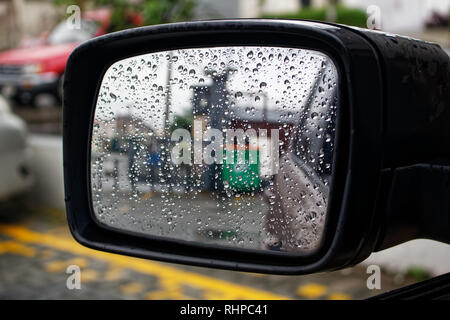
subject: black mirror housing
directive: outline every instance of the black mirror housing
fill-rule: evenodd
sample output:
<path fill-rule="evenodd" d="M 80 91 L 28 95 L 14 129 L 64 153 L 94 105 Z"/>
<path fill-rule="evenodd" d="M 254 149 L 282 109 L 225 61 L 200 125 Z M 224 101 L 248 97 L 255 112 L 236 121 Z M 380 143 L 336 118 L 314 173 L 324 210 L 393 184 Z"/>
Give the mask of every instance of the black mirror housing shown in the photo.
<path fill-rule="evenodd" d="M 439 170 L 450 165 L 450 81 L 450 59 L 438 45 L 384 34 L 324 23 L 283 20 L 221 20 L 170 24 L 132 29 L 104 36 L 85 42 L 74 51 L 68 61 L 64 82 L 64 167 L 67 216 L 72 235 L 82 244 L 99 250 L 164 261 L 245 271 L 284 274 L 303 274 L 345 268 L 363 260 L 376 250 L 386 248 L 422 235 L 450 242 L 450 224 L 437 233 L 428 225 L 427 232 L 421 233 L 418 226 L 424 213 L 418 212 L 415 219 L 408 219 L 408 214 L 401 210 L 404 199 L 398 196 L 399 185 L 404 186 L 406 180 L 399 180 L 398 168 L 409 168 L 419 164 L 439 166 Z M 90 176 L 91 137 L 96 101 L 101 81 L 107 69 L 116 61 L 140 54 L 175 49 L 246 45 L 275 46 L 318 50 L 329 56 L 337 67 L 340 79 L 339 87 L 341 107 L 338 111 L 330 200 L 324 238 L 319 249 L 311 254 L 282 254 L 278 252 L 269 253 L 142 237 L 128 232 L 113 230 L 98 223 L 93 214 Z M 448 173 L 437 187 L 444 207 L 449 205 Z"/>

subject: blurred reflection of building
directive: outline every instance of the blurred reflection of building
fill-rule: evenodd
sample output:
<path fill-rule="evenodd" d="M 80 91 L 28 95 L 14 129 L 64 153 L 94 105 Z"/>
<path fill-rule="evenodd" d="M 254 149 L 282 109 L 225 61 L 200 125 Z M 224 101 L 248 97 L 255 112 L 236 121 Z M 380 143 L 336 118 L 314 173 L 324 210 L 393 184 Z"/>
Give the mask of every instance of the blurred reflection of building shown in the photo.
<path fill-rule="evenodd" d="M 117 115 L 115 119 L 104 121 L 97 119 L 94 120 L 94 128 L 98 128 L 95 138 L 96 144 L 92 147 L 97 149 L 101 152 L 127 152 L 129 141 L 132 140 L 140 144 L 143 148 L 152 149 L 159 149 L 157 148 L 161 143 L 160 138 L 158 138 L 151 127 L 142 120 L 132 116 L 129 114 L 125 114 L 121 115 Z"/>
<path fill-rule="evenodd" d="M 213 82 L 210 86 L 193 86 L 192 88 L 194 93 L 193 104 L 193 108 L 194 120 L 199 120 L 201 119 L 208 123 L 213 128 L 220 129 L 224 126 L 223 120 L 227 110 L 228 100 L 228 96 L 226 87 L 226 83 L 228 78 L 228 70 L 221 74 L 214 74 L 212 71 L 210 75 Z"/>
<path fill-rule="evenodd" d="M 132 139 L 147 147 L 157 143 L 156 136 L 152 128 L 141 119 L 135 117 L 129 114 L 123 114 L 117 116 L 115 122 L 115 136 L 118 140 L 119 145 L 123 146 L 127 145 L 128 141 Z"/>
<path fill-rule="evenodd" d="M 277 130 L 279 140 L 275 142 L 284 150 L 290 145 L 289 140 L 296 121 L 298 121 L 298 114 L 280 109 L 271 108 L 267 106 L 267 97 L 264 97 L 264 104 L 256 108 L 252 105 L 237 105 L 229 100 L 230 95 L 226 87 L 227 77 L 228 71 L 211 77 L 213 81 L 211 85 L 198 85 L 192 87 L 193 95 L 192 99 L 194 120 L 201 120 L 203 125 L 202 132 L 206 132 L 207 128 L 218 129 L 222 131 L 242 129 L 247 134 L 249 129 L 254 129 L 257 136 L 259 149 L 263 145 L 268 147 L 272 142 L 272 129 Z M 203 190 L 220 190 L 222 186 L 221 178 L 223 169 L 220 165 L 215 164 L 211 165 L 194 166 L 194 172 L 201 177 Z M 272 175 L 274 164 L 266 161 L 258 162 L 259 166 L 258 172 L 262 176 L 268 176 Z M 267 148 L 262 148 L 259 152 L 261 159 L 265 159 L 269 156 Z M 245 149 L 249 149 L 252 144 L 250 136 L 246 136 Z M 203 146 L 210 143 L 207 141 L 203 141 Z"/>
<path fill-rule="evenodd" d="M 267 130 L 267 137 L 271 139 L 271 130 L 276 129 L 279 133 L 279 138 L 282 143 L 283 148 L 287 148 L 295 122 L 299 120 L 296 115 L 290 112 L 284 111 L 277 109 L 276 110 L 272 109 L 267 110 L 263 109 L 252 109 L 249 107 L 235 107 L 232 114 L 229 118 L 231 128 L 241 128 L 245 129 L 250 128 L 255 129 L 258 134 L 258 130 Z"/>
<path fill-rule="evenodd" d="M 226 88 L 227 77 L 228 72 L 226 71 L 221 74 L 216 74 L 213 72 L 208 72 L 213 81 L 211 85 L 208 86 L 200 85 L 192 87 L 193 95 L 192 104 L 193 102 L 193 111 L 194 121 L 201 120 L 203 125 L 202 132 L 205 132 L 207 127 L 221 130 L 224 125 L 223 120 L 226 113 L 228 102 L 228 94 Z M 201 188 L 204 190 L 221 190 L 223 187 L 220 177 L 220 166 L 216 164 L 203 166 L 194 166 L 194 174 L 200 176 L 201 176 Z"/>
<path fill-rule="evenodd" d="M 206 130 L 206 125 L 209 124 L 209 112 L 211 105 L 211 99 L 210 97 L 211 89 L 209 86 L 199 85 L 197 86 L 192 86 L 193 96 L 193 101 L 192 99 L 193 107 L 193 112 L 194 120 L 198 120 L 202 121 L 203 126 L 202 131 Z"/>
<path fill-rule="evenodd" d="M 213 83 L 210 85 L 193 86 L 193 108 L 194 120 L 202 120 L 205 131 L 207 126 L 217 129 L 241 129 L 246 130 L 250 128 L 254 129 L 258 132 L 259 129 L 266 129 L 269 139 L 271 134 L 271 129 L 277 129 L 281 140 L 286 142 L 289 137 L 289 133 L 295 122 L 296 117 L 292 112 L 284 111 L 278 109 L 268 108 L 266 104 L 261 108 L 255 108 L 251 106 L 242 106 L 236 105 L 232 109 L 227 97 L 228 93 L 226 87 L 226 83 L 227 79 L 226 75 L 218 75 L 213 77 Z"/>

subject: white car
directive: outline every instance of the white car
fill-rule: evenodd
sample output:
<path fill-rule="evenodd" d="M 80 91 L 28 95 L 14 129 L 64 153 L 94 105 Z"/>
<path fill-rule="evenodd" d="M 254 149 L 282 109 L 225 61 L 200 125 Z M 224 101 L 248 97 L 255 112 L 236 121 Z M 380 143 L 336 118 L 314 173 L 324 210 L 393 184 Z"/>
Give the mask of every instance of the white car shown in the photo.
<path fill-rule="evenodd" d="M 25 122 L 12 113 L 8 103 L 4 97 L 0 96 L 0 201 L 6 200 L 12 196 L 26 192 L 31 187 L 33 180 L 30 169 L 31 155 L 31 151 L 28 145 L 27 138 L 27 128 Z"/>

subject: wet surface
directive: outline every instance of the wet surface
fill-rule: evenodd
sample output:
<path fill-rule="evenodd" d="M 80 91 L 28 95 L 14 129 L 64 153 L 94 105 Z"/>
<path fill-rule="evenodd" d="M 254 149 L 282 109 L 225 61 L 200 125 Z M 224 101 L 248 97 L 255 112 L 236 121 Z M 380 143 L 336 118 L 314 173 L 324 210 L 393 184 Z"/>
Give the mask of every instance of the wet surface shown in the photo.
<path fill-rule="evenodd" d="M 30 204 L 29 197 L 23 196 L 0 204 L 0 299 L 362 299 L 413 283 L 414 280 L 399 274 L 395 275 L 381 272 L 381 290 L 368 290 L 367 285 L 367 267 L 362 265 L 340 271 L 304 276 L 282 276 L 245 273 L 170 264 L 110 254 L 92 250 L 79 245 L 71 236 L 67 226 L 64 212 L 40 208 Z M 29 132 L 62 135 L 62 107 L 51 101 L 40 101 L 38 106 L 13 106 L 13 112 L 27 121 Z M 68 266 L 79 266 L 81 273 L 81 289 L 68 289 L 67 282 L 71 274 L 67 273 Z M 144 198 L 154 196 L 148 193 L 143 193 Z"/>
<path fill-rule="evenodd" d="M 254 274 L 169 264 L 106 253 L 89 249 L 77 244 L 70 235 L 63 212 L 36 208 L 26 205 L 25 197 L 1 204 L 0 209 L 0 299 L 363 299 L 411 283 L 411 279 L 399 278 L 385 273 L 381 274 L 381 290 L 369 290 L 366 284 L 368 277 L 365 266 L 359 266 L 341 271 L 304 276 L 283 276 Z M 68 266 L 79 266 L 81 274 L 81 288 L 69 290 L 67 286 L 67 282 L 72 273 L 67 273 Z"/>

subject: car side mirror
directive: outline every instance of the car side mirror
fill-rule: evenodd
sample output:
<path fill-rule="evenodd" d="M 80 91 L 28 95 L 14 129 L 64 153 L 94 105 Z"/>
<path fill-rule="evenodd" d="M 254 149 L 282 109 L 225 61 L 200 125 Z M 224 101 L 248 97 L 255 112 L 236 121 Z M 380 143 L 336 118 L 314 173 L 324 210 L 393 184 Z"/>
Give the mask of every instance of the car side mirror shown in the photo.
<path fill-rule="evenodd" d="M 344 268 L 362 261 L 373 252 L 416 238 L 424 237 L 450 243 L 450 125 L 450 58 L 438 45 L 382 33 L 323 23 L 283 20 L 228 20 L 169 24 L 128 30 L 89 40 L 78 47 L 69 58 L 64 81 L 64 163 L 67 216 L 73 236 L 81 243 L 91 248 L 157 260 L 256 272 L 299 274 Z"/>

